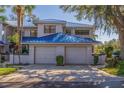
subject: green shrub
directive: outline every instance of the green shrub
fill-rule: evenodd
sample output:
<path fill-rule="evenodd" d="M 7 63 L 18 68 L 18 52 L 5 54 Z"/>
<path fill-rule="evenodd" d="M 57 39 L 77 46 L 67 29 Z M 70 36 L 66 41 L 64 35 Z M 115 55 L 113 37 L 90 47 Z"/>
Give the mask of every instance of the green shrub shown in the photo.
<path fill-rule="evenodd" d="M 106 60 L 107 66 L 105 67 L 113 67 L 114 62 L 113 64 L 113 58 L 106 58 Z"/>
<path fill-rule="evenodd" d="M 95 54 L 94 57 L 94 65 L 97 65 L 99 60 L 99 55 Z"/>
<path fill-rule="evenodd" d="M 60 55 L 56 57 L 57 66 L 58 65 L 64 65 L 63 62 L 63 56 Z"/>
<path fill-rule="evenodd" d="M 117 67 L 119 62 L 120 62 L 120 60 L 118 56 L 115 56 L 113 59 L 113 67 Z"/>
<path fill-rule="evenodd" d="M 105 46 L 105 51 L 107 59 L 108 58 L 112 58 L 113 47 L 111 46 L 107 46 L 106 48 Z"/>
<path fill-rule="evenodd" d="M 118 69 L 118 75 L 123 75 L 124 77 L 124 61 L 120 61 L 122 62 L 119 62 Z"/>
<path fill-rule="evenodd" d="M 114 56 L 116 57 L 106 58 L 107 67 L 117 67 L 120 60 L 119 61 L 119 57 L 118 57 Z"/>
<path fill-rule="evenodd" d="M 124 61 L 120 61 L 122 62 L 119 62 L 119 66 L 120 70 L 122 67 L 124 70 Z"/>

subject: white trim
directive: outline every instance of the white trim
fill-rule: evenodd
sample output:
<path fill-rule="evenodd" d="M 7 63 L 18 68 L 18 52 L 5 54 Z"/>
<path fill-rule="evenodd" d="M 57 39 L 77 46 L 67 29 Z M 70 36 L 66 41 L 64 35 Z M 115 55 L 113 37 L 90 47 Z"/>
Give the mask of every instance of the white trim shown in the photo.
<path fill-rule="evenodd" d="M 58 44 L 65 45 L 70 45 L 75 44 L 75 45 L 79 44 L 80 45 L 85 45 L 83 44 L 87 45 L 98 44 L 96 43 L 20 43 L 23 44 L 31 44 L 35 45 L 33 44 L 38 45 L 36 44 L 41 45 L 53 45 L 51 44 L 56 45 L 60 45 Z"/>

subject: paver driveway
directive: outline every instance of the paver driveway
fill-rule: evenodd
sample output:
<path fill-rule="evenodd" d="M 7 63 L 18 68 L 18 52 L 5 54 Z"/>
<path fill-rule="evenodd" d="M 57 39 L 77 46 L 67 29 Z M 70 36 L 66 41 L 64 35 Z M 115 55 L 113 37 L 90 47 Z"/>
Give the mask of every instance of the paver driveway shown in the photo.
<path fill-rule="evenodd" d="M 15 73 L 3 76 L 0 76 L 0 87 L 32 87 L 32 84 L 38 84 L 38 82 L 69 82 L 94 82 L 99 83 L 109 81 L 113 81 L 124 80 L 123 78 L 115 76 L 112 76 L 108 74 L 106 74 L 96 68 L 92 66 L 61 66 L 45 65 L 29 65 L 31 66 L 26 66 L 22 69 Z"/>

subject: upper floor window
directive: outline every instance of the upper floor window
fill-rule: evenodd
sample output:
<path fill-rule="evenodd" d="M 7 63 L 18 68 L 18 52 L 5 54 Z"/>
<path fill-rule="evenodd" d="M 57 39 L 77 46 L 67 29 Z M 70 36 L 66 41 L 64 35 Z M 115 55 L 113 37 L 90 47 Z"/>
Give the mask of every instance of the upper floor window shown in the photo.
<path fill-rule="evenodd" d="M 67 34 L 71 34 L 71 29 L 66 29 L 65 33 Z"/>
<path fill-rule="evenodd" d="M 75 33 L 77 35 L 89 35 L 89 30 L 76 30 Z"/>
<path fill-rule="evenodd" d="M 54 25 L 45 25 L 44 28 L 44 33 L 55 33 L 56 31 L 56 26 Z"/>
<path fill-rule="evenodd" d="M 37 31 L 35 30 L 31 30 L 30 33 L 31 38 L 32 37 L 36 37 L 37 35 Z"/>
<path fill-rule="evenodd" d="M 21 52 L 21 54 L 24 55 L 28 55 L 29 53 L 29 45 L 22 45 L 21 49 L 22 47 Z"/>

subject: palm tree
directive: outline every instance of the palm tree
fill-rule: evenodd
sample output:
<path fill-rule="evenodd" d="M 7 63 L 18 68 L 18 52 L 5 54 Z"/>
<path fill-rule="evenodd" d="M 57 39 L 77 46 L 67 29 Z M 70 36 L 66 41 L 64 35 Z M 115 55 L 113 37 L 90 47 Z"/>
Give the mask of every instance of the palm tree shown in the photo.
<path fill-rule="evenodd" d="M 86 5 L 88 6 L 80 5 L 79 6 L 73 5 L 74 6 L 69 5 L 63 6 L 65 5 L 59 7 L 64 10 L 66 12 L 74 12 L 75 15 L 76 13 L 75 17 L 79 20 L 83 19 L 81 18 L 87 19 L 91 21 L 94 21 L 94 23 L 97 29 L 104 29 L 104 31 L 105 31 L 109 34 L 113 33 L 114 32 L 118 34 L 119 35 L 119 39 L 121 48 L 121 58 L 124 59 L 124 6 L 114 5 L 92 5 L 94 6 Z"/>
<path fill-rule="evenodd" d="M 5 9 L 6 11 L 5 6 L 0 6 L 0 22 L 2 22 L 6 20 L 8 18 L 4 15 L 2 14 L 5 13 Z"/>
<path fill-rule="evenodd" d="M 17 18 L 17 32 L 19 35 L 18 44 L 17 42 L 18 48 L 18 54 L 20 54 L 20 49 L 22 49 L 18 47 L 21 47 L 21 40 L 22 36 L 23 26 L 24 16 L 32 16 L 32 12 L 35 7 L 34 5 L 16 5 L 12 7 L 13 12 L 16 14 Z M 19 64 L 20 62 L 20 55 L 19 57 Z"/>
<path fill-rule="evenodd" d="M 4 22 L 7 19 L 5 15 L 2 14 L 5 13 L 5 7 L 4 6 L 0 6 L 0 22 Z M 1 58 L 1 54 L 0 54 L 0 65 L 2 65 L 3 66 L 3 64 L 2 64 L 2 58 Z M 1 47 L 0 47 L 1 48 Z M 0 49 L 1 50 L 1 49 Z"/>

